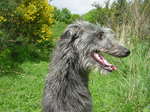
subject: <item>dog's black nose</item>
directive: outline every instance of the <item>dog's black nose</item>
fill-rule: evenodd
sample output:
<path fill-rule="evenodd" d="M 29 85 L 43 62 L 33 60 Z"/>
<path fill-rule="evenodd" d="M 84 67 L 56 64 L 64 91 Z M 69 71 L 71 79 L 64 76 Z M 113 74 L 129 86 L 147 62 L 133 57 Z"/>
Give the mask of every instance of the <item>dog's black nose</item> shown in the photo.
<path fill-rule="evenodd" d="M 130 53 L 130 50 L 126 49 L 125 52 L 125 53 L 127 57 Z"/>

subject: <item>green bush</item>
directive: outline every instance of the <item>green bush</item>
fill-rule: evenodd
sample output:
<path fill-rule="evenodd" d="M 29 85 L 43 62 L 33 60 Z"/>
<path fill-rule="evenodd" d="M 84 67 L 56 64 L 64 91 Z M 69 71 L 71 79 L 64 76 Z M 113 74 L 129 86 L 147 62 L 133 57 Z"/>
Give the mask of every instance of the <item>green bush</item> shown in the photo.
<path fill-rule="evenodd" d="M 69 11 L 71 10 L 66 9 L 68 8 L 59 9 L 55 7 L 54 13 L 54 17 L 57 22 L 62 22 L 68 24 L 69 24 L 78 19 L 80 19 L 80 15 L 76 14 L 73 14 Z"/>

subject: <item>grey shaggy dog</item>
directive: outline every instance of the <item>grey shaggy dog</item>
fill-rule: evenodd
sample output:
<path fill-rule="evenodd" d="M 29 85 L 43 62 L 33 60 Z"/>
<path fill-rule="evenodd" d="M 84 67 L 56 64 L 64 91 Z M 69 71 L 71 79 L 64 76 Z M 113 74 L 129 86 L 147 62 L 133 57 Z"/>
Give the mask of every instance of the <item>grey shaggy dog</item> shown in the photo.
<path fill-rule="evenodd" d="M 116 42 L 114 38 L 115 36 L 114 32 L 110 29 L 108 28 L 100 27 L 99 25 L 95 25 L 85 21 L 78 21 L 68 26 L 58 42 L 54 54 L 47 79 L 46 78 L 46 83 L 44 91 L 43 106 L 43 111 L 46 112 L 92 112 L 92 105 L 91 96 L 88 87 L 88 74 L 91 69 L 96 68 L 97 68 L 104 71 L 110 72 L 117 69 L 114 65 L 110 64 L 102 55 L 102 53 L 106 53 L 116 57 L 125 57 L 129 55 L 130 51 L 126 48 L 121 45 L 117 42 Z"/>

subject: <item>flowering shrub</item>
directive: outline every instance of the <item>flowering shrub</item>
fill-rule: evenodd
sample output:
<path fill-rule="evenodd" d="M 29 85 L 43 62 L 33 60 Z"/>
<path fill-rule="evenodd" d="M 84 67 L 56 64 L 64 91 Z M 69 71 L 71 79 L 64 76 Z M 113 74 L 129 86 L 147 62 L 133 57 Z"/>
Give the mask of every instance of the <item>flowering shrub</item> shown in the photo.
<path fill-rule="evenodd" d="M 51 30 L 47 24 L 42 24 L 42 26 L 38 33 L 39 33 L 38 36 L 39 34 L 41 38 L 38 40 L 36 40 L 40 43 L 44 41 L 48 41 L 52 39 L 48 37 L 50 37 L 51 34 L 52 36 L 52 31 Z"/>
<path fill-rule="evenodd" d="M 30 5 L 26 6 L 23 4 L 22 4 L 18 7 L 16 9 L 16 13 L 20 14 L 25 22 L 34 21 L 35 17 L 36 19 L 37 8 L 34 4 L 30 3 L 28 4 Z"/>
<path fill-rule="evenodd" d="M 7 19 L 2 16 L 0 16 L 0 23 L 5 22 Z"/>
<path fill-rule="evenodd" d="M 15 11 L 16 15 L 18 15 L 20 26 L 19 24 L 19 28 L 22 27 L 24 27 L 21 32 L 26 33 L 31 36 L 29 40 L 40 43 L 46 41 L 50 41 L 52 40 L 51 34 L 52 36 L 51 25 L 52 25 L 54 21 L 53 16 L 54 9 L 53 6 L 49 5 L 47 0 L 24 0 L 23 3 L 18 6 Z M 25 28 L 27 29 L 24 29 Z"/>

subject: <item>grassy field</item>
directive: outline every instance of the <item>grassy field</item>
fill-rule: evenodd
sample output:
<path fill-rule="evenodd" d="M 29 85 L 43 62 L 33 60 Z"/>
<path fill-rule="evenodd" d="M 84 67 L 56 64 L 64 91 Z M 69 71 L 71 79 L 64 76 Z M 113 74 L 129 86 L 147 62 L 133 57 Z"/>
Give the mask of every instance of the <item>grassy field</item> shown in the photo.
<path fill-rule="evenodd" d="M 44 77 L 47 73 L 48 69 L 48 63 L 46 62 L 38 62 L 40 63 L 32 62 L 26 62 L 21 65 L 21 67 L 24 72 L 22 73 L 10 74 L 0 75 L 0 83 L 1 81 L 0 88 L 0 112 L 40 112 L 41 108 L 41 102 L 42 92 L 44 81 Z"/>
<path fill-rule="evenodd" d="M 93 98 L 93 108 L 94 112 L 150 112 L 150 67 L 149 69 L 150 61 L 149 46 L 146 42 L 142 44 L 138 44 L 131 49 L 132 54 L 128 57 L 123 59 L 119 59 L 108 56 L 108 60 L 112 60 L 113 64 L 117 65 L 118 70 L 106 76 L 101 75 L 94 71 L 90 73 L 90 83 L 89 81 L 90 88 Z M 48 70 L 48 62 L 41 61 L 37 62 L 25 62 L 19 66 L 23 72 L 17 73 L 0 74 L 0 112 L 41 112 L 41 103 L 42 93 L 44 85 L 44 79 L 47 74 Z"/>

